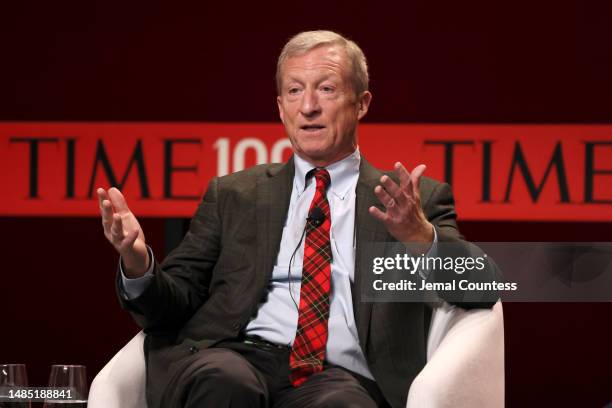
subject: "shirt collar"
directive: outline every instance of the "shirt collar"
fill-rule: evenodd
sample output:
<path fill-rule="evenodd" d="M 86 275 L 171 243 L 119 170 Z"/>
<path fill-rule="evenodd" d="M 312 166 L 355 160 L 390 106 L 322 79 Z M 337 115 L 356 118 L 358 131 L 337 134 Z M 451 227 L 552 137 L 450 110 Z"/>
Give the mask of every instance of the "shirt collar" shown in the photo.
<path fill-rule="evenodd" d="M 343 159 L 325 167 L 329 172 L 331 180 L 329 191 L 342 200 L 344 200 L 350 189 L 358 177 L 361 157 L 358 146 L 353 153 Z M 294 186 L 299 197 L 302 194 L 307 186 L 306 181 L 306 174 L 315 167 L 295 153 L 294 157 L 295 169 Z M 312 178 L 307 183 L 311 183 Z"/>

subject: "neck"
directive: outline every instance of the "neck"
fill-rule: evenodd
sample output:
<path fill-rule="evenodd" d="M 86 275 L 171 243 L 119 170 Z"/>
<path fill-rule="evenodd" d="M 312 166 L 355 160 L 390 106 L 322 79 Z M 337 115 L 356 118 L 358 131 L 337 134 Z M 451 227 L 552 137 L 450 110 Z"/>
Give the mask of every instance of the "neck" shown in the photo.
<path fill-rule="evenodd" d="M 353 154 L 357 148 L 355 145 L 352 150 L 337 156 L 332 159 L 319 159 L 307 158 L 302 156 L 297 153 L 294 153 L 301 158 L 315 167 L 320 168 L 326 167 L 340 161 Z"/>

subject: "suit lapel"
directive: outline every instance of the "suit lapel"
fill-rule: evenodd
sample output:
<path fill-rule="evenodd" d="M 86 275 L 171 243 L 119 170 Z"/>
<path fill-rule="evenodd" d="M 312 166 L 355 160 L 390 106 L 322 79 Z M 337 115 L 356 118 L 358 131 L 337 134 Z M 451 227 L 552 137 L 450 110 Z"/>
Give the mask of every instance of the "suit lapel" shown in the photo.
<path fill-rule="evenodd" d="M 383 242 L 390 239 L 384 225 L 369 214 L 368 207 L 375 206 L 382 209 L 382 205 L 374 193 L 374 189 L 379 183 L 380 177 L 384 174 L 367 163 L 362 156 L 359 177 L 356 190 L 356 218 L 355 222 L 356 238 L 355 271 L 354 285 L 352 294 L 355 318 L 360 344 L 364 353 L 366 354 L 372 308 L 372 302 L 361 302 L 361 287 L 363 283 L 363 275 L 369 272 L 366 267 L 362 268 L 361 261 L 365 248 L 369 244 L 375 242 Z"/>
<path fill-rule="evenodd" d="M 270 168 L 257 180 L 257 224 L 258 276 L 266 278 L 265 283 L 269 282 L 279 249 L 283 229 L 288 211 L 294 176 L 294 167 L 293 156 L 286 164 Z"/>

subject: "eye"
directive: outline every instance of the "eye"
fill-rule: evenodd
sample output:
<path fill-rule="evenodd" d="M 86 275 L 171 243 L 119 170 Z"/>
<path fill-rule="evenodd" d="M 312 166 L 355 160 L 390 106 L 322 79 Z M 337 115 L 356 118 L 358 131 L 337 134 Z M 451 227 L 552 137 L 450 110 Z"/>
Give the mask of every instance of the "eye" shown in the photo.
<path fill-rule="evenodd" d="M 325 85 L 321 86 L 321 91 L 325 92 L 326 93 L 330 93 L 334 91 L 334 88 L 332 86 L 328 85 Z"/>
<path fill-rule="evenodd" d="M 295 95 L 299 93 L 300 89 L 297 87 L 290 87 L 287 92 L 288 92 L 289 95 Z"/>

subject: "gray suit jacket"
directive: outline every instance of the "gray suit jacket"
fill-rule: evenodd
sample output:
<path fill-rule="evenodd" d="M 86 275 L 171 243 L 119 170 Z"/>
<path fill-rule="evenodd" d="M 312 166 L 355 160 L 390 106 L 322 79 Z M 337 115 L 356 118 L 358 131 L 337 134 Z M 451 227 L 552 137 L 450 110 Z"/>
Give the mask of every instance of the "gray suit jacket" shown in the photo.
<path fill-rule="evenodd" d="M 293 159 L 285 164 L 259 165 L 243 171 L 212 180 L 183 241 L 161 264 L 156 265 L 152 282 L 138 298 L 128 301 L 119 295 L 123 307 L 131 312 L 137 322 L 146 331 L 145 351 L 147 363 L 147 397 L 150 408 L 160 407 L 159 400 L 168 382 L 176 372 L 180 361 L 198 350 L 209 347 L 222 340 L 238 337 L 267 295 L 267 288 L 279 249 L 282 231 L 288 210 L 294 174 Z M 372 373 L 386 398 L 393 407 L 405 407 L 409 385 L 426 363 L 426 341 L 431 311 L 424 303 L 378 303 L 360 302 L 360 290 L 353 290 L 354 311 L 360 343 Z M 380 204 L 373 191 L 383 173 L 362 160 L 356 192 L 356 259 L 354 288 L 359 288 L 365 272 L 359 264 L 360 255 L 367 242 L 388 242 L 393 240 L 382 224 L 368 214 L 368 207 Z M 426 216 L 436 227 L 439 241 L 462 241 L 457 227 L 452 194 L 449 186 L 423 176 L 420 184 L 422 205 Z M 473 306 L 491 306 L 485 303 Z"/>

